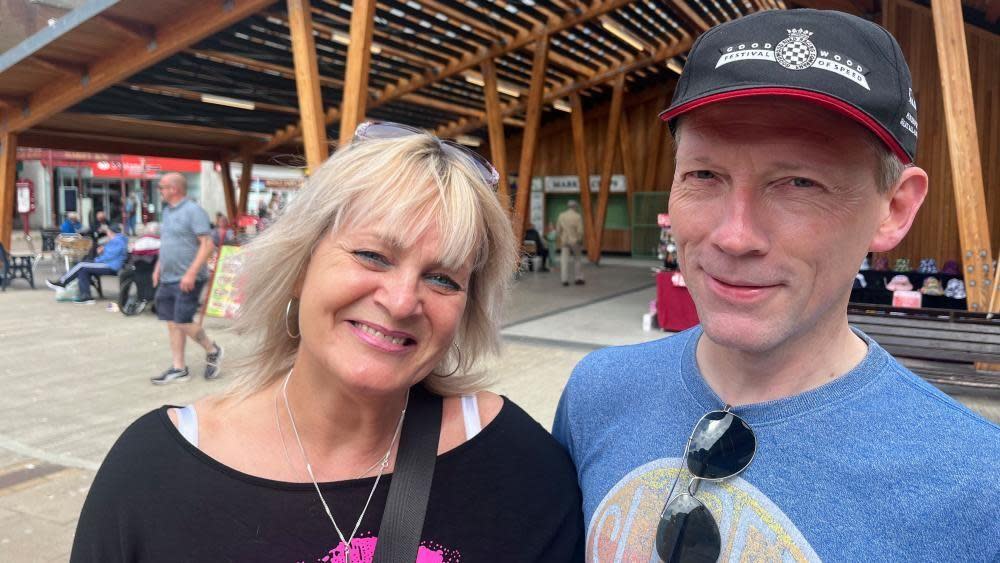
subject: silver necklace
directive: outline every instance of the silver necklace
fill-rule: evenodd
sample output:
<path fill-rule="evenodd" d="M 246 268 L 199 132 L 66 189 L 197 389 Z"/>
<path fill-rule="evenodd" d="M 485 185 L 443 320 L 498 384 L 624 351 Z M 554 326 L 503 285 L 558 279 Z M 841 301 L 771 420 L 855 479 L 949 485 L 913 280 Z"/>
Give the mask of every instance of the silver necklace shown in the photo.
<path fill-rule="evenodd" d="M 330 509 L 319 487 L 298 431 L 287 395 L 287 388 L 293 370 L 290 370 L 283 383 L 281 391 L 288 417 L 308 474 L 324 509 L 340 540 L 345 545 L 345 563 L 351 563 L 351 545 L 386 467 L 387 467 L 392 450 L 399 436 L 408 405 L 409 393 L 407 393 L 407 397 L 388 450 L 381 460 L 375 464 L 379 467 L 379 471 L 365 504 L 357 520 L 349 538 L 346 538 L 335 521 Z M 284 440 L 279 426 L 279 433 L 284 448 Z M 285 449 L 286 460 L 291 464 Z"/>

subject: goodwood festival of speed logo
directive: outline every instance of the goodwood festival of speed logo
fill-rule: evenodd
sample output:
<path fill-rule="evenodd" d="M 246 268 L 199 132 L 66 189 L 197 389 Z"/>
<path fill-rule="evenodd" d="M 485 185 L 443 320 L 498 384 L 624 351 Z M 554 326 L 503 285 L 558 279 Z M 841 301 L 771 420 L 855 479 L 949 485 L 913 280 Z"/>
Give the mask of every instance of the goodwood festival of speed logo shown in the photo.
<path fill-rule="evenodd" d="M 774 50 L 776 61 L 784 67 L 793 70 L 803 70 L 811 67 L 817 58 L 817 51 L 815 46 L 809 39 L 813 32 L 802 29 L 791 29 L 789 33 L 789 37 L 778 43 Z"/>
<path fill-rule="evenodd" d="M 870 92 L 870 87 L 866 77 L 869 72 L 867 66 L 849 56 L 825 47 L 818 47 L 810 40 L 814 33 L 805 29 L 787 29 L 788 37 L 774 45 L 770 42 L 762 41 L 743 42 L 723 48 L 715 69 L 727 64 L 752 60 L 759 60 L 775 62 L 788 70 L 801 71 L 808 69 L 818 69 L 834 73 L 848 79 Z"/>

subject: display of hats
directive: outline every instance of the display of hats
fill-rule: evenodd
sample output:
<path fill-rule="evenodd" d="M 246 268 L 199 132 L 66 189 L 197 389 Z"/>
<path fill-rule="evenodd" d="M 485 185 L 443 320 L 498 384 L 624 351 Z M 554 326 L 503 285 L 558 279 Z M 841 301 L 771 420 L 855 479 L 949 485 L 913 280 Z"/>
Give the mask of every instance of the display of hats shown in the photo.
<path fill-rule="evenodd" d="M 863 260 L 861 265 L 859 269 L 859 271 L 867 271 L 871 269 L 871 266 L 868 257 L 866 256 Z"/>
<path fill-rule="evenodd" d="M 964 284 L 962 280 L 957 278 L 951 278 L 948 282 L 944 292 L 945 296 L 955 299 L 966 299 L 966 292 Z"/>
<path fill-rule="evenodd" d="M 888 258 L 883 256 L 884 257 L 878 257 L 875 261 L 873 270 L 877 271 L 889 271 L 889 263 Z"/>
<path fill-rule="evenodd" d="M 867 287 L 867 283 L 865 278 L 863 274 L 857 273 L 853 283 L 852 289 L 862 289 Z"/>
<path fill-rule="evenodd" d="M 913 290 L 913 285 L 907 276 L 900 274 L 895 276 L 894 276 L 886 286 L 886 289 L 893 291 L 908 291 Z"/>
<path fill-rule="evenodd" d="M 911 266 L 909 258 L 897 258 L 893 267 L 893 271 L 898 272 L 907 272 L 911 270 Z"/>
<path fill-rule="evenodd" d="M 925 258 L 921 260 L 918 269 L 919 273 L 929 274 L 933 274 L 938 273 L 938 269 L 935 258 Z"/>
<path fill-rule="evenodd" d="M 926 295 L 939 296 L 944 294 L 944 290 L 941 285 L 941 282 L 936 277 L 930 276 L 924 279 L 920 292 Z"/>
<path fill-rule="evenodd" d="M 950 275 L 960 275 L 960 268 L 956 260 L 947 260 L 944 264 L 939 273 Z"/>

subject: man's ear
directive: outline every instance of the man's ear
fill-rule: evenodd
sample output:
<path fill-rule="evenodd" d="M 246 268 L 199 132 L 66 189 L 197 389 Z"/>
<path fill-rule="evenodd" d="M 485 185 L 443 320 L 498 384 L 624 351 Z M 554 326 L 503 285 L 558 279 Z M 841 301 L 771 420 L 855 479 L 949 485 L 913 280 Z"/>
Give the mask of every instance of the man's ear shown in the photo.
<path fill-rule="evenodd" d="M 891 188 L 889 196 L 882 196 L 887 198 L 882 207 L 880 223 L 871 242 L 869 250 L 873 252 L 886 252 L 895 248 L 908 232 L 927 193 L 928 187 L 928 176 L 924 170 L 915 166 L 911 166 L 904 169 L 897 183 Z"/>

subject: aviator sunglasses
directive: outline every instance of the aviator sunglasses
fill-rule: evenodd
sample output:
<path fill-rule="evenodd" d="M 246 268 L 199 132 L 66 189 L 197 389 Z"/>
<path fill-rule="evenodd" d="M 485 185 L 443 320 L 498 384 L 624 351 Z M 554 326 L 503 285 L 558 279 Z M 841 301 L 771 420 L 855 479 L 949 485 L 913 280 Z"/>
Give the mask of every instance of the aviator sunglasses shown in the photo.
<path fill-rule="evenodd" d="M 354 136 L 354 141 L 369 139 L 387 139 L 403 137 L 413 135 L 428 135 L 429 133 L 423 130 L 403 124 L 388 122 L 369 121 L 361 124 L 357 127 Z M 454 142 L 440 139 L 432 135 L 443 151 L 470 160 L 484 180 L 492 188 L 496 188 L 499 181 L 499 174 L 493 165 L 480 155 Z"/>
<path fill-rule="evenodd" d="M 756 453 L 757 441 L 752 429 L 742 418 L 730 411 L 731 407 L 727 404 L 724 409 L 707 413 L 696 424 L 686 445 L 684 458 L 691 477 L 687 492 L 672 498 L 680 473 L 675 479 L 660 517 L 655 540 L 656 552 L 664 563 L 716 563 L 721 553 L 721 537 L 717 522 L 706 506 L 695 496 L 702 481 L 720 481 L 738 475 L 749 466 Z"/>

